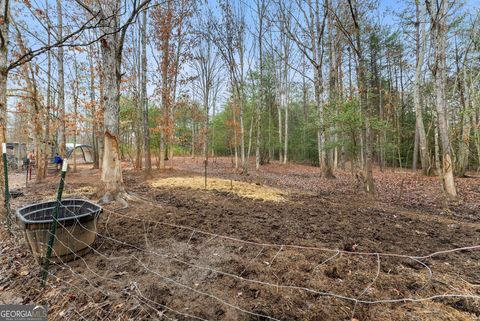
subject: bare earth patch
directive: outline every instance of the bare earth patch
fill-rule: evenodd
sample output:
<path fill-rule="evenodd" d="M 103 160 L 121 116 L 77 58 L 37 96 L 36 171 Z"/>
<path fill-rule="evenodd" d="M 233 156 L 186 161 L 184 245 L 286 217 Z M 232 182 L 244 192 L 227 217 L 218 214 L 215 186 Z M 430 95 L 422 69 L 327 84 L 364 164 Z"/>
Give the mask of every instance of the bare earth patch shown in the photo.
<path fill-rule="evenodd" d="M 443 208 L 437 179 L 390 171 L 375 173 L 378 195 L 372 200 L 356 188 L 354 178 L 347 172 L 339 171 L 335 180 L 320 179 L 316 168 L 294 164 L 285 166 L 275 163 L 261 167 L 260 171 L 241 176 L 228 159 L 219 159 L 210 167 L 209 189 L 204 189 L 201 162 L 189 159 L 175 159 L 176 169 L 153 173 L 153 178 L 146 181 L 142 173 L 129 170 L 124 171 L 127 191 L 134 197 L 126 210 L 108 204 L 99 220 L 97 239 L 90 253 L 72 262 L 52 265 L 47 288 L 39 289 L 39 267 L 33 259 L 18 228 L 15 237 L 9 237 L 2 231 L 0 235 L 0 302 L 45 303 L 49 305 L 49 320 L 199 320 L 240 321 L 267 320 L 325 321 L 336 320 L 478 321 L 480 317 L 480 254 L 479 248 L 423 257 L 435 252 L 480 244 L 479 206 L 480 202 L 480 178 L 457 179 L 462 201 Z M 66 193 L 96 199 L 91 195 L 99 181 L 99 171 L 84 168 L 67 177 Z M 57 177 L 24 190 L 25 196 L 15 199 L 13 207 L 54 197 L 57 181 Z M 231 192 L 230 180 L 249 195 L 263 196 L 255 198 Z M 283 200 L 264 200 L 272 191 Z M 442 297 L 447 293 L 461 296 Z"/>
<path fill-rule="evenodd" d="M 205 179 L 201 176 L 190 176 L 186 177 L 177 177 L 161 178 L 151 182 L 152 187 L 190 188 L 197 190 L 213 190 L 221 192 L 230 193 L 242 197 L 259 200 L 279 202 L 286 201 L 285 197 L 286 193 L 278 188 L 274 188 L 258 184 L 250 183 L 234 180 L 230 180 L 213 177 L 207 178 L 207 186 L 205 189 Z"/>

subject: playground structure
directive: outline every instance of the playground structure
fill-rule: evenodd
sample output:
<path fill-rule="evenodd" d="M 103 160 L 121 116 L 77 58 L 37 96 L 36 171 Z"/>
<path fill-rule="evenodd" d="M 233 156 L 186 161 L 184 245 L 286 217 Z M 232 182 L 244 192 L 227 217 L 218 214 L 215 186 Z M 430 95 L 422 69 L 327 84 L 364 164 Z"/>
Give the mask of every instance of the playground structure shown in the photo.
<path fill-rule="evenodd" d="M 68 143 L 66 144 L 67 152 L 67 157 L 72 163 L 75 156 L 77 164 L 84 163 L 93 163 L 94 161 L 94 153 L 93 149 L 91 145 L 83 144 L 76 144 L 74 147 L 74 143 Z"/>

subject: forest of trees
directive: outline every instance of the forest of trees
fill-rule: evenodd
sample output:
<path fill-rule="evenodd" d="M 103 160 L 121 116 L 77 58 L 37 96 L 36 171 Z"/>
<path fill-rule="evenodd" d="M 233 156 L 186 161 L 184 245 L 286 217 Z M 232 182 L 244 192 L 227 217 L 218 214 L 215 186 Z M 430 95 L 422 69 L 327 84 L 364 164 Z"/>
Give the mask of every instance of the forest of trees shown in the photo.
<path fill-rule="evenodd" d="M 104 200 L 121 199 L 125 193 L 120 162 L 127 160 L 147 174 L 154 168 L 164 169 L 175 165 L 174 155 L 191 155 L 208 161 L 217 156 L 231 156 L 233 165 L 244 173 L 257 170 L 270 161 L 308 163 L 318 166 L 323 177 L 334 177 L 339 170 L 351 171 L 365 191 L 375 193 L 374 167 L 384 170 L 388 167 L 419 170 L 425 175 L 439 175 L 442 179 L 445 195 L 457 198 L 454 176 L 465 176 L 468 171 L 478 171 L 480 163 L 480 8 L 471 1 L 406 0 L 396 7 L 369 0 L 228 0 L 208 1 L 184 0 L 118 0 L 18 1 L 0 0 L 0 142 L 11 141 L 26 142 L 34 151 L 37 161 L 37 180 L 44 180 L 52 148 L 65 157 L 67 142 L 91 144 L 95 152 L 95 168 L 101 168 L 105 187 Z M 249 168 L 249 158 L 255 158 L 255 168 Z"/>

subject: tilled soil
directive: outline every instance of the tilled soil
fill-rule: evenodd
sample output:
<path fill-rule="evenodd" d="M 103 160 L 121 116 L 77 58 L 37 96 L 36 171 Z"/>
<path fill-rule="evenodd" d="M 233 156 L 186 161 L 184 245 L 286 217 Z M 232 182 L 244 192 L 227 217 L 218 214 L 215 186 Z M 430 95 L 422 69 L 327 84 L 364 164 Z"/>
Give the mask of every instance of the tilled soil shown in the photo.
<path fill-rule="evenodd" d="M 435 252 L 480 244 L 480 226 L 477 213 L 470 209 L 478 208 L 480 198 L 475 189 L 479 179 L 468 179 L 459 183 L 459 190 L 466 200 L 452 205 L 447 209 L 431 201 L 442 197 L 435 194 L 437 181 L 428 178 L 419 184 L 426 187 L 423 196 L 418 197 L 416 180 L 397 173 L 377 174 L 378 197 L 372 200 L 356 188 L 354 179 L 345 172 L 332 181 L 318 179 L 314 168 L 297 165 L 287 167 L 263 166 L 261 172 L 242 177 L 223 163 L 212 167 L 212 175 L 283 188 L 288 192 L 286 202 L 268 202 L 239 197 L 227 192 L 164 187 L 152 188 L 140 173 L 125 171 L 125 182 L 130 195 L 129 206 L 125 210 L 108 204 L 99 221 L 97 240 L 89 254 L 72 262 L 52 265 L 48 285 L 43 291 L 38 287 L 39 267 L 32 259 L 20 236 L 5 238 L 1 251 L 0 302 L 48 302 L 51 320 L 75 319 L 98 320 L 433 320 L 480 320 L 480 251 L 476 249 L 429 255 Z M 98 183 L 98 172 L 86 170 L 67 179 L 67 189 L 74 194 Z M 199 175 L 202 166 L 187 160 L 178 169 L 154 174 L 150 181 L 173 176 Z M 39 198 L 38 193 L 54 188 L 56 182 L 52 181 L 16 200 L 16 205 Z M 439 297 L 452 294 L 471 297 Z"/>

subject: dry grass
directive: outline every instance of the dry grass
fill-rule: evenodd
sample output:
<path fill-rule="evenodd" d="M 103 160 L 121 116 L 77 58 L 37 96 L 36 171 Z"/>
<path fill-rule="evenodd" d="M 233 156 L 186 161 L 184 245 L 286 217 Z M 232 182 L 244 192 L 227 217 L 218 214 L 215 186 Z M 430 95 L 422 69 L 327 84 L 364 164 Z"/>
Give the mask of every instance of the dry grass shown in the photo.
<path fill-rule="evenodd" d="M 63 193 L 63 197 L 68 197 L 83 196 L 90 197 L 96 193 L 96 187 L 92 186 L 84 186 L 82 187 L 68 190 L 68 189 Z"/>
<path fill-rule="evenodd" d="M 208 178 L 207 185 L 207 190 L 215 190 L 235 194 L 241 197 L 267 201 L 280 202 L 286 201 L 286 193 L 279 189 L 240 181 L 230 180 L 215 178 Z M 205 189 L 205 184 L 204 177 L 200 176 L 193 176 L 189 177 L 174 177 L 159 179 L 150 183 L 154 187 L 174 187 L 198 189 Z"/>

